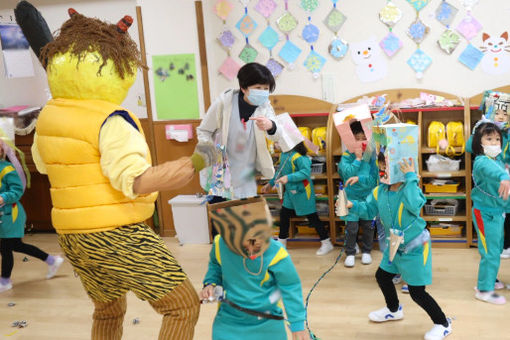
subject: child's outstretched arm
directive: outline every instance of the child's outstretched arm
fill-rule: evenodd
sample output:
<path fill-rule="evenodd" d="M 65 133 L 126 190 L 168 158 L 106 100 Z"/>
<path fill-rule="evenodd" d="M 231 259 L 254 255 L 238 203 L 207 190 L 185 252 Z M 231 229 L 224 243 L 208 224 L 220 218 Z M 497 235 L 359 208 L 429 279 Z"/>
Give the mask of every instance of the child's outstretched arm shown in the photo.
<path fill-rule="evenodd" d="M 403 199 L 404 207 L 412 214 L 416 216 L 420 215 L 420 209 L 425 205 L 426 199 L 419 185 L 419 181 L 418 177 L 415 172 L 415 168 L 414 159 L 411 159 L 409 163 L 405 158 L 400 164 L 401 170 L 405 174 L 405 178 L 403 190 Z"/>
<path fill-rule="evenodd" d="M 477 156 L 473 168 L 473 176 L 476 182 L 476 178 L 485 178 L 491 181 L 497 182 L 501 182 L 498 192 L 500 197 L 506 200 L 508 199 L 510 187 L 510 176 L 491 159 L 486 156 Z"/>
<path fill-rule="evenodd" d="M 358 175 L 362 163 L 361 157 L 357 158 L 352 157 L 349 153 L 345 152 L 342 156 L 339 164 L 338 169 L 339 174 L 342 178 L 345 181 L 350 178 Z"/>
<path fill-rule="evenodd" d="M 13 166 L 9 165 L 3 169 L 7 172 L 2 179 L 2 183 L 7 189 L 6 191 L 0 194 L 0 204 L 12 204 L 20 200 L 22 196 L 24 191 L 23 186 L 21 180 Z"/>
<path fill-rule="evenodd" d="M 354 201 L 352 202 L 348 201 L 348 207 L 351 212 L 359 216 L 362 215 L 366 215 L 370 219 L 375 218 L 378 214 L 378 207 L 377 202 L 379 190 L 379 186 L 374 188 L 365 201 Z"/>
<path fill-rule="evenodd" d="M 208 270 L 203 281 L 204 287 L 200 295 L 200 299 L 208 299 L 212 294 L 212 289 L 207 287 L 213 287 L 218 285 L 222 285 L 222 278 L 221 257 L 219 248 L 220 236 L 221 235 L 217 235 L 214 240 L 212 248 L 210 252 L 210 258 L 208 266 Z"/>

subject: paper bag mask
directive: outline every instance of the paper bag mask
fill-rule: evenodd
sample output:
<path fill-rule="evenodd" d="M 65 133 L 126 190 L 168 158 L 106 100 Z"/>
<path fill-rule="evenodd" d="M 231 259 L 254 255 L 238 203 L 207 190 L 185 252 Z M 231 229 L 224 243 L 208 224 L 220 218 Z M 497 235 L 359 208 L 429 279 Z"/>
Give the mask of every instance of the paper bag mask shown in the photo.
<path fill-rule="evenodd" d="M 345 109 L 340 112 L 335 113 L 333 116 L 335 125 L 342 141 L 342 142 L 352 154 L 357 148 L 363 148 L 363 144 L 366 146 L 371 137 L 372 133 L 371 124 L 372 126 L 372 117 L 368 105 L 361 105 Z M 360 121 L 363 130 L 367 141 L 356 141 L 350 125 L 350 124 L 356 121 Z"/>

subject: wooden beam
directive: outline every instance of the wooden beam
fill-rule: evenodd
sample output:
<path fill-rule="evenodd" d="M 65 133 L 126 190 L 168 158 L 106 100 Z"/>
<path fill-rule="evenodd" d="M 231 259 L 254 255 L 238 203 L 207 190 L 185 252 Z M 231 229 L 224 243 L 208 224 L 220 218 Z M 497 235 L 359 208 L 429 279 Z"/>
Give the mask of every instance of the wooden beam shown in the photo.
<path fill-rule="evenodd" d="M 211 103 L 210 94 L 209 78 L 208 71 L 207 55 L 205 39 L 204 16 L 203 17 L 202 1 L 197 0 L 195 3 L 195 7 L 197 27 L 199 47 L 200 60 L 201 66 L 202 88 L 204 101 L 204 112 L 208 112 L 207 111 Z"/>

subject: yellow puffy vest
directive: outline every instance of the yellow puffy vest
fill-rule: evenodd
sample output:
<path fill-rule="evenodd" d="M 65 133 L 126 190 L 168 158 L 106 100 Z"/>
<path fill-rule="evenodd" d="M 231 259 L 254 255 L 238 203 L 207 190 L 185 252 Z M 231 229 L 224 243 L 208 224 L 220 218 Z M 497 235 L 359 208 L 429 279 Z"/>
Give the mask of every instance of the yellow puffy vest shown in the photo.
<path fill-rule="evenodd" d="M 125 225 L 144 221 L 153 215 L 157 193 L 142 195 L 133 200 L 124 196 L 122 192 L 114 189 L 111 185 L 108 178 L 103 175 L 100 164 L 99 139 L 100 128 L 108 116 L 116 110 L 126 110 L 119 106 L 102 100 L 85 100 L 55 99 L 48 102 L 40 114 L 36 128 L 38 139 L 37 145 L 40 155 L 46 166 L 51 187 L 50 191 L 53 205 L 52 214 L 52 222 L 58 233 L 86 233 L 106 231 Z M 144 134 L 138 118 L 129 112 L 142 134 Z M 150 154 L 146 157 L 150 164 Z"/>

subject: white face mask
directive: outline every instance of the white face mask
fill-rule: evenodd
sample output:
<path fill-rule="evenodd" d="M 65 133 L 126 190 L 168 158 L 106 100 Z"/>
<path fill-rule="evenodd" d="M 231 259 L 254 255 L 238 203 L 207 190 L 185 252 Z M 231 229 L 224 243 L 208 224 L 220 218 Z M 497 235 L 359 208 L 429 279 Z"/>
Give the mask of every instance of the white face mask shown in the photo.
<path fill-rule="evenodd" d="M 502 150 L 500 145 L 483 145 L 482 144 L 485 155 L 489 156 L 490 157 L 495 158 L 500 154 Z"/>

